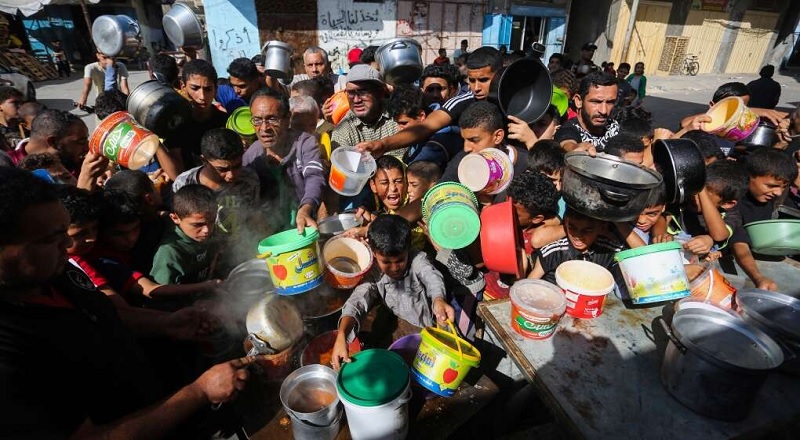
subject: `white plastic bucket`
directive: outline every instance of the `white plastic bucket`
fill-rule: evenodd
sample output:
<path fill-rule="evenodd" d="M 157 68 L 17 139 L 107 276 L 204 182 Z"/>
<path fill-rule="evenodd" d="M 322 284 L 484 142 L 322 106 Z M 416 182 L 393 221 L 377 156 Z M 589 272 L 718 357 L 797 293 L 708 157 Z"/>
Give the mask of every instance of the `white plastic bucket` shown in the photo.
<path fill-rule="evenodd" d="M 350 432 L 352 440 L 370 440 L 374 439 L 393 440 L 402 440 L 407 437 L 409 421 L 408 403 L 412 395 L 409 381 L 404 392 L 398 397 L 391 401 L 379 406 L 369 407 L 363 406 L 349 402 L 345 397 L 340 396 L 346 412 Z"/>
<path fill-rule="evenodd" d="M 331 154 L 331 169 L 329 179 L 329 186 L 336 192 L 345 196 L 354 196 L 359 194 L 372 176 L 375 174 L 377 167 L 375 160 L 369 153 L 359 153 L 354 146 L 345 146 L 335 149 Z"/>
<path fill-rule="evenodd" d="M 690 295 L 690 286 L 682 260 L 682 246 L 675 242 L 667 242 L 625 250 L 616 254 L 614 258 L 618 261 L 630 298 L 634 304 L 641 304 L 665 301 L 683 298 Z"/>
<path fill-rule="evenodd" d="M 563 289 L 567 302 L 566 313 L 574 318 L 589 319 L 601 316 L 607 294 L 613 291 L 615 284 L 612 274 L 602 266 L 588 261 L 578 260 L 571 260 L 560 264 L 556 270 L 555 276 L 557 285 Z"/>

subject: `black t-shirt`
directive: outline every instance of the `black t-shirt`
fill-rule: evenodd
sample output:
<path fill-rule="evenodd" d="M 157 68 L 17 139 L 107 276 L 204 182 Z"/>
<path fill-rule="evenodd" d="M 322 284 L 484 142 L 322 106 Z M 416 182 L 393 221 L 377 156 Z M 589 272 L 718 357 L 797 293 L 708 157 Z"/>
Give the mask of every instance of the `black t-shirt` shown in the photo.
<path fill-rule="evenodd" d="M 88 277 L 76 267 L 68 264 L 63 273 L 50 283 L 55 298 L 67 299 L 62 305 L 6 302 L 0 299 L 0 424 L 0 438 L 66 438 L 88 417 L 97 425 L 108 423 L 153 403 L 163 396 L 142 353 L 133 336 L 123 324 L 109 299 L 95 289 Z"/>
<path fill-rule="evenodd" d="M 164 146 L 168 149 L 173 149 L 180 148 L 183 161 L 183 166 L 185 170 L 202 165 L 200 158 L 200 142 L 204 134 L 208 131 L 214 128 L 224 128 L 228 118 L 227 114 L 213 107 L 211 117 L 203 122 L 198 121 L 192 118 L 185 124 L 164 139 Z"/>
<path fill-rule="evenodd" d="M 472 104 L 477 101 L 471 91 L 451 98 L 442 105 L 441 110 L 445 111 L 451 118 L 451 122 L 450 125 L 458 126 L 460 117 L 464 110 Z"/>
<path fill-rule="evenodd" d="M 749 107 L 755 108 L 774 109 L 779 102 L 781 93 L 781 85 L 772 78 L 760 78 L 747 84 L 750 95 L 750 99 L 748 103 Z"/>
<path fill-rule="evenodd" d="M 581 252 L 574 248 L 568 238 L 563 238 L 550 243 L 536 251 L 536 257 L 541 263 L 544 273 L 543 280 L 556 284 L 555 273 L 558 266 L 564 262 L 574 260 L 581 260 L 593 262 L 609 270 L 614 276 L 615 280 L 621 279 L 619 272 L 618 264 L 614 259 L 614 255 L 623 249 L 622 244 L 604 237 L 600 235 L 586 252 Z"/>
<path fill-rule="evenodd" d="M 602 136 L 595 136 L 582 127 L 581 127 L 577 117 L 563 124 L 555 134 L 555 140 L 560 143 L 564 141 L 570 140 L 577 143 L 588 142 L 592 143 L 598 152 L 602 152 L 608 140 L 619 134 L 619 125 L 617 121 L 610 119 Z"/>
<path fill-rule="evenodd" d="M 759 221 L 772 219 L 772 216 L 775 209 L 775 201 L 773 200 L 766 203 L 761 203 L 755 200 L 748 192 L 743 199 L 739 201 L 734 209 L 738 212 L 741 217 L 741 224 L 744 225 Z M 731 240 L 732 243 L 743 242 L 750 245 L 750 238 L 743 227 L 739 227 L 734 230 Z"/>

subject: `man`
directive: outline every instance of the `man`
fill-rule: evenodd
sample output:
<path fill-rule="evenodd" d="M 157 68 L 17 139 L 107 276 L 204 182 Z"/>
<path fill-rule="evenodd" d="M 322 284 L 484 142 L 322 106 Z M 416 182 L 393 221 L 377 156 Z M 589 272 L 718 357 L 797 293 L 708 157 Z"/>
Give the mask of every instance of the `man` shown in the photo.
<path fill-rule="evenodd" d="M 444 65 L 440 66 L 434 65 L 427 65 L 423 71 L 420 81 L 420 87 L 430 102 L 437 104 L 437 108 L 445 103 L 449 99 L 458 94 L 459 88 L 458 80 L 454 74 L 454 68 L 450 65 Z"/>
<path fill-rule="evenodd" d="M 290 110 L 287 98 L 272 89 L 261 89 L 254 94 L 250 106 L 252 120 L 258 140 L 249 147 L 243 157 L 243 165 L 255 170 L 260 179 L 262 207 L 265 223 L 273 228 L 273 232 L 279 232 L 289 227 L 296 226 L 301 233 L 307 226 L 317 227 L 313 216 L 321 202 L 323 190 L 327 183 L 323 169 L 319 148 L 313 135 L 290 128 Z"/>
<path fill-rule="evenodd" d="M 378 72 L 367 65 L 356 65 L 346 76 L 347 82 L 345 90 L 349 104 L 349 111 L 332 132 L 331 139 L 332 148 L 335 149 L 341 146 L 354 145 L 366 141 L 375 141 L 392 135 L 397 132 L 397 123 L 386 114 L 384 101 L 388 94 L 387 89 Z M 391 153 L 399 158 L 404 152 L 399 150 Z"/>
<path fill-rule="evenodd" d="M 97 291 L 88 277 L 77 267 L 67 262 L 66 248 L 73 242 L 67 234 L 70 218 L 52 186 L 22 170 L 4 167 L 0 172 L 0 386 L 3 390 L 0 400 L 3 416 L 0 421 L 3 437 L 11 439 L 46 438 L 164 438 L 179 424 L 204 407 L 229 401 L 244 387 L 249 375 L 245 368 L 254 358 L 244 358 L 215 366 L 166 399 L 130 328 L 125 326 L 109 298 Z M 150 311 L 132 309 L 129 313 L 145 313 Z"/>
<path fill-rule="evenodd" d="M 592 60 L 597 47 L 593 42 L 587 42 L 582 47 L 579 61 L 572 66 L 572 72 L 580 78 L 594 71 L 598 70 L 598 68 Z"/>
<path fill-rule="evenodd" d="M 307 49 L 303 54 L 303 61 L 305 74 L 299 74 L 294 76 L 292 83 L 308 79 L 313 79 L 322 76 L 329 76 L 332 82 L 335 86 L 335 91 L 337 92 L 344 89 L 345 83 L 345 77 L 331 72 L 330 64 L 327 51 L 319 47 L 313 46 Z"/>
<path fill-rule="evenodd" d="M 16 89 L 10 86 L 0 86 L 0 135 L 4 136 L 8 142 L 9 147 L 13 149 L 23 138 L 19 125 L 19 117 L 18 110 L 23 100 L 23 94 Z"/>
<path fill-rule="evenodd" d="M 749 105 L 753 107 L 767 109 L 774 109 L 777 105 L 780 99 L 781 91 L 781 84 L 772 79 L 775 69 L 773 65 L 765 65 L 759 72 L 760 78 L 747 84 L 750 95 L 750 100 Z"/>
<path fill-rule="evenodd" d="M 547 65 L 549 72 L 554 72 L 563 68 L 564 55 L 560 53 L 553 53 L 550 57 L 548 61 L 548 65 Z"/>
<path fill-rule="evenodd" d="M 630 72 L 631 67 L 629 63 L 623 62 L 618 67 L 616 74 L 618 81 L 618 94 L 617 107 L 623 107 L 630 104 L 629 99 L 632 88 L 631 84 L 626 80 Z"/>
<path fill-rule="evenodd" d="M 105 90 L 106 70 L 110 68 L 116 69 L 116 82 L 123 93 L 127 95 L 130 93 L 128 82 L 129 73 L 125 65 L 121 63 L 116 62 L 113 57 L 108 57 L 98 51 L 96 54 L 97 62 L 91 63 L 85 66 L 84 71 L 84 79 L 83 88 L 79 99 L 77 102 L 79 108 L 86 105 L 90 89 L 93 85 L 96 92 L 96 96 L 100 94 Z"/>
<path fill-rule="evenodd" d="M 249 101 L 255 91 L 262 87 L 264 79 L 253 61 L 247 58 L 239 58 L 232 61 L 227 70 L 229 77 L 228 79 L 229 85 L 223 84 L 218 86 L 218 90 L 216 96 L 216 100 L 223 105 L 228 113 L 231 113 L 238 108 L 249 105 Z"/>
<path fill-rule="evenodd" d="M 44 111 L 35 118 L 32 124 L 31 135 L 27 142 L 20 142 L 17 148 L 8 153 L 16 165 L 25 157 L 32 154 L 47 153 L 57 154 L 63 165 L 76 177 L 81 167 L 81 163 L 88 151 L 88 129 L 83 121 L 75 115 L 54 109 L 49 109 Z"/>
<path fill-rule="evenodd" d="M 441 109 L 431 112 L 422 123 L 403 130 L 392 136 L 373 141 L 363 142 L 358 144 L 359 149 L 372 152 L 375 156 L 406 146 L 426 140 L 436 132 L 450 125 L 457 125 L 462 112 L 474 102 L 484 100 L 488 97 L 491 82 L 495 75 L 502 67 L 503 60 L 498 50 L 490 47 L 482 47 L 475 50 L 468 58 L 466 66 L 470 92 L 455 96 L 446 102 Z"/>
<path fill-rule="evenodd" d="M 200 144 L 203 135 L 210 129 L 225 127 L 229 115 L 217 109 L 214 103 L 217 85 L 217 76 L 215 68 L 206 60 L 192 60 L 184 65 L 182 73 L 181 86 L 181 94 L 189 100 L 192 108 L 192 118 L 164 139 L 164 144 L 173 158 L 176 167 L 179 172 L 202 165 L 200 157 Z"/>
<path fill-rule="evenodd" d="M 555 138 L 566 151 L 572 151 L 579 147 L 586 149 L 593 147 L 598 151 L 602 152 L 607 141 L 619 133 L 619 124 L 610 117 L 618 97 L 618 87 L 617 78 L 601 72 L 592 72 L 581 80 L 578 93 L 573 99 L 578 112 L 578 117 L 563 124 L 555 134 Z"/>
<path fill-rule="evenodd" d="M 453 57 L 455 59 L 463 55 L 469 55 L 468 48 L 468 40 L 464 39 L 460 42 L 460 49 L 456 49 L 454 52 Z"/>

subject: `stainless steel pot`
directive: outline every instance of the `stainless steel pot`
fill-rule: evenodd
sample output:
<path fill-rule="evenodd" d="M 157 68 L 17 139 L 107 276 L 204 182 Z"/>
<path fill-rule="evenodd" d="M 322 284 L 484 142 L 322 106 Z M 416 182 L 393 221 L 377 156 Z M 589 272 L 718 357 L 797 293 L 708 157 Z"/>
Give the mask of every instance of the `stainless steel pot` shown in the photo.
<path fill-rule="evenodd" d="M 756 129 L 745 139 L 739 142 L 739 145 L 743 145 L 750 149 L 753 149 L 763 147 L 772 147 L 778 140 L 776 128 L 773 124 L 766 120 L 761 119 Z"/>
<path fill-rule="evenodd" d="M 343 213 L 336 215 L 330 216 L 323 219 L 318 222 L 318 230 L 321 237 L 330 238 L 354 227 L 361 226 L 363 222 L 363 219 L 357 219 L 355 213 Z"/>
<path fill-rule="evenodd" d="M 662 176 L 655 171 L 610 155 L 602 154 L 592 157 L 586 152 L 570 152 L 565 157 L 566 165 L 562 179 L 562 195 L 569 206 L 590 217 L 608 221 L 629 221 L 635 219 L 646 205 L 651 191 L 662 183 Z"/>
<path fill-rule="evenodd" d="M 327 317 L 341 310 L 345 302 L 352 292 L 352 290 L 335 289 L 323 282 L 321 285 L 309 291 L 299 295 L 294 295 L 285 297 L 292 301 L 299 311 L 304 320 L 313 320 Z"/>
<path fill-rule="evenodd" d="M 389 41 L 376 50 L 376 59 L 380 67 L 380 71 L 384 79 L 387 83 L 392 85 L 405 84 L 411 84 L 418 80 L 421 76 L 423 69 L 421 54 L 421 46 L 416 40 L 408 38 L 396 38 Z"/>
<path fill-rule="evenodd" d="M 697 308 L 681 309 L 673 317 L 671 331 L 664 322 L 660 321 L 670 339 L 661 368 L 661 380 L 666 389 L 676 400 L 697 413 L 720 420 L 735 421 L 746 417 L 768 371 L 777 367 L 783 362 L 783 354 L 776 342 L 767 335 L 736 317 Z"/>
<path fill-rule="evenodd" d="M 240 264 L 231 270 L 227 278 L 223 283 L 221 288 L 230 294 L 240 296 L 264 296 L 276 292 L 264 259 L 253 259 Z"/>
<path fill-rule="evenodd" d="M 300 367 L 285 378 L 280 388 L 279 397 L 284 408 L 293 421 L 301 421 L 321 427 L 327 426 L 336 421 L 342 411 L 336 387 L 337 373 L 329 367 L 317 364 Z"/>
<path fill-rule="evenodd" d="M 784 355 L 784 361 L 779 370 L 800 376 L 800 322 L 800 300 L 785 294 L 759 289 L 741 289 L 736 294 L 736 301 L 739 306 L 741 317 L 747 322 L 757 327 L 781 343 Z"/>
<path fill-rule="evenodd" d="M 162 138 L 172 133 L 191 118 L 191 107 L 187 100 L 182 97 L 170 87 L 162 84 L 155 80 L 151 80 L 143 83 L 131 92 L 127 100 L 127 109 L 139 123 Z"/>
<path fill-rule="evenodd" d="M 247 332 L 254 335 L 269 346 L 275 352 L 280 352 L 292 346 L 301 339 L 304 329 L 302 318 L 299 311 L 292 301 L 278 295 L 272 294 L 259 301 L 251 307 L 247 314 L 246 321 Z"/>
<path fill-rule="evenodd" d="M 137 22 L 128 16 L 122 15 L 103 15 L 94 20 L 92 27 L 92 38 L 96 48 L 101 53 L 107 56 L 112 57 L 120 56 L 125 57 L 133 57 L 141 46 L 142 38 L 140 28 Z"/>
<path fill-rule="evenodd" d="M 706 176 L 703 156 L 696 143 L 689 139 L 666 139 L 653 142 L 652 151 L 654 161 L 664 180 L 667 199 L 667 203 L 682 203 L 703 189 Z"/>
<path fill-rule="evenodd" d="M 164 31 L 169 39 L 175 46 L 180 47 L 193 48 L 198 50 L 204 48 L 204 36 L 203 27 L 193 8 L 184 3 L 176 2 L 168 12 L 163 16 L 162 23 Z"/>
<path fill-rule="evenodd" d="M 262 53 L 264 57 L 264 63 L 265 73 L 272 77 L 280 79 L 291 79 L 293 75 L 293 71 L 291 63 L 291 55 L 293 51 L 292 47 L 288 44 L 275 40 L 266 42 L 262 49 Z"/>

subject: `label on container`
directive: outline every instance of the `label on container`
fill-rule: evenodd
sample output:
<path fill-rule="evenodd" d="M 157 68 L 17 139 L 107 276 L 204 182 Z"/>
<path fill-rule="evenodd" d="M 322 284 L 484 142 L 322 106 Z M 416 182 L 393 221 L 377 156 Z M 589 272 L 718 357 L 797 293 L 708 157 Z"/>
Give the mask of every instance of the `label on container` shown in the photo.
<path fill-rule="evenodd" d="M 519 308 L 512 301 L 512 309 L 511 314 L 512 320 L 511 325 L 514 330 L 522 336 L 531 339 L 547 339 L 555 332 L 560 316 L 554 315 L 547 317 L 536 316 L 528 313 L 524 310 Z"/>

